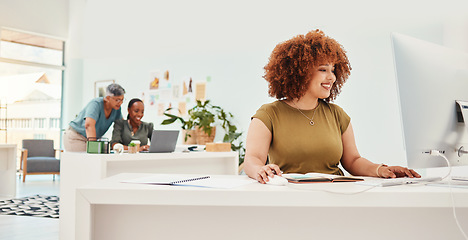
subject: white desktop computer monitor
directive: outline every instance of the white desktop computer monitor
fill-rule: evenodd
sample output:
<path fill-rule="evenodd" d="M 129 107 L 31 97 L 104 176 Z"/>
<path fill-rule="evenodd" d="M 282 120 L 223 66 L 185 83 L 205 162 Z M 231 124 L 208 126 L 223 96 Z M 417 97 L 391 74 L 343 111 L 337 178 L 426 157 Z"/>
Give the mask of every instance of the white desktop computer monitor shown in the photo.
<path fill-rule="evenodd" d="M 452 166 L 463 165 L 468 165 L 468 154 L 459 154 L 460 147 L 464 146 L 464 150 L 468 150 L 468 103 L 461 102 L 461 107 L 456 104 L 457 100 L 468 101 L 468 53 L 452 49 L 393 32 L 391 36 L 392 42 L 402 124 L 405 148 L 408 166 L 412 168 L 426 168 L 448 166 L 442 158 L 428 154 L 429 150 L 438 150 L 446 155 Z M 464 111 L 467 111 L 465 121 L 462 121 Z M 460 113 L 457 117 L 457 108 Z"/>

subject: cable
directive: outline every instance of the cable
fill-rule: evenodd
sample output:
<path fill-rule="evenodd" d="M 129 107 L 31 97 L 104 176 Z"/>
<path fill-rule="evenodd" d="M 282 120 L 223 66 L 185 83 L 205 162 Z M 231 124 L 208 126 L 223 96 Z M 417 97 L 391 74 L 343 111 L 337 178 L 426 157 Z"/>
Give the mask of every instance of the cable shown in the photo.
<path fill-rule="evenodd" d="M 444 158 L 447 164 L 448 170 L 447 174 L 443 177 L 442 176 L 442 180 L 450 176 L 451 174 L 452 169 L 451 165 L 449 161 L 443 153 L 441 153 L 437 150 L 430 150 L 428 153 L 431 155 L 435 156 L 439 156 Z M 449 185 L 451 185 L 450 183 L 449 181 Z"/>
<path fill-rule="evenodd" d="M 458 220 L 458 218 L 456 214 L 455 203 L 452 189 L 451 180 L 449 179 L 448 183 L 450 191 L 451 198 L 452 204 L 452 209 L 454 218 L 457 225 L 457 226 L 465 239 L 468 240 L 468 237 L 461 226 Z M 451 173 L 452 167 L 449 161 L 445 155 L 441 153 L 437 150 L 431 150 L 429 153 L 434 156 L 439 156 L 445 159 L 446 162 L 449 170 L 447 174 L 447 175 L 442 178 L 443 179 L 447 178 Z"/>
<path fill-rule="evenodd" d="M 363 190 L 354 192 L 339 192 L 331 191 L 323 189 L 306 189 L 294 187 L 292 186 L 296 186 L 296 184 L 288 183 L 286 186 L 290 188 L 298 190 L 313 191 L 321 191 L 329 193 L 336 194 L 350 195 L 362 193 L 370 190 L 376 187 L 378 186 L 372 186 Z M 452 187 L 450 179 L 449 179 L 448 183 L 449 187 L 452 204 L 452 210 L 455 221 L 459 230 L 465 239 L 468 240 L 468 237 L 461 226 L 459 222 L 458 217 L 456 213 L 455 202 L 453 194 Z M 445 179 L 451 175 L 452 167 L 449 161 L 445 155 L 441 153 L 437 150 L 432 150 L 428 152 L 429 154 L 435 156 L 439 156 L 445 159 L 446 162 L 448 167 L 448 171 L 446 175 L 441 180 Z"/>

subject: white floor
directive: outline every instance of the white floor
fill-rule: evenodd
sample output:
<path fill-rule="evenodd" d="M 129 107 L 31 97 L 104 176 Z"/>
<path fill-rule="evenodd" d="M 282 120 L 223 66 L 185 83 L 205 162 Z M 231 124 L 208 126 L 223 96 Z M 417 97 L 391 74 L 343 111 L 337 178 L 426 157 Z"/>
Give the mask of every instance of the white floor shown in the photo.
<path fill-rule="evenodd" d="M 37 240 L 59 240 L 59 220 L 42 217 L 14 216 L 0 215 L 0 240 L 28 240 L 32 239 Z M 17 191 L 16 198 L 31 196 L 38 194 L 59 196 L 59 189 L 60 177 L 56 176 L 53 182 L 53 175 L 28 175 L 26 178 L 26 182 L 24 183 L 17 178 Z"/>

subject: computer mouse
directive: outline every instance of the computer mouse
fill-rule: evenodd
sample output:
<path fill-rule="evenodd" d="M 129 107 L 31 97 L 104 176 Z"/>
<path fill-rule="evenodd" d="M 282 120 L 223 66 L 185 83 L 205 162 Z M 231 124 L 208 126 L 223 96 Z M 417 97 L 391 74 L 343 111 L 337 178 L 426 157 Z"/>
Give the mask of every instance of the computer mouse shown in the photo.
<path fill-rule="evenodd" d="M 285 178 L 277 175 L 276 174 L 273 178 L 269 177 L 268 176 L 269 180 L 269 181 L 265 183 L 271 185 L 283 186 L 287 184 L 288 182 L 289 181 Z"/>

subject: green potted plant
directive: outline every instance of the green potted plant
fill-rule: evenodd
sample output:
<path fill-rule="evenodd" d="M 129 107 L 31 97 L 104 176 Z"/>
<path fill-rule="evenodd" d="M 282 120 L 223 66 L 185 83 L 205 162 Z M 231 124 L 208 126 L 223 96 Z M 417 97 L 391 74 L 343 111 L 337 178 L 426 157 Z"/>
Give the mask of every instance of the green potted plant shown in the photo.
<path fill-rule="evenodd" d="M 135 142 L 130 142 L 128 146 L 128 153 L 136 153 L 138 152 L 137 145 Z"/>
<path fill-rule="evenodd" d="M 216 115 L 220 108 L 220 107 L 212 105 L 209 100 L 204 102 L 197 100 L 197 104 L 192 108 L 188 110 L 188 119 L 186 120 L 183 118 L 173 114 L 169 113 L 173 108 L 166 109 L 164 115 L 168 117 L 168 119 L 166 119 L 160 124 L 165 125 L 171 124 L 177 121 L 181 122 L 181 127 L 185 133 L 185 141 L 188 142 L 189 138 L 197 138 L 197 144 L 203 145 L 207 142 L 212 142 L 214 139 L 216 127 L 214 126 L 216 119 Z"/>
<path fill-rule="evenodd" d="M 197 100 L 197 104 L 192 108 L 188 110 L 188 118 L 186 119 L 170 113 L 173 108 L 166 109 L 164 115 L 169 117 L 160 124 L 165 125 L 171 124 L 177 121 L 181 122 L 181 127 L 185 132 L 185 138 L 186 142 L 191 137 L 197 136 L 197 144 L 203 145 L 207 142 L 213 142 L 216 131 L 216 125 L 219 125 L 223 129 L 225 133 L 222 141 L 231 143 L 231 150 L 239 152 L 239 160 L 242 164 L 244 157 L 244 149 L 243 142 L 239 139 L 243 132 L 238 132 L 236 127 L 233 123 L 233 115 L 230 113 L 223 110 L 220 106 L 212 105 L 209 100 L 204 101 L 204 102 Z"/>
<path fill-rule="evenodd" d="M 213 142 L 216 132 L 216 128 L 215 124 L 217 116 L 217 114 L 221 108 L 218 106 L 212 105 L 209 100 L 204 101 L 204 102 L 197 100 L 197 104 L 192 108 L 188 110 L 189 120 L 193 122 L 193 124 L 196 134 L 197 144 L 201 145 L 205 145 L 205 143 L 209 142 Z"/>
<path fill-rule="evenodd" d="M 243 133 L 237 131 L 237 127 L 232 123 L 234 117 L 230 112 L 226 112 L 222 109 L 220 107 L 220 111 L 218 113 L 217 117 L 220 122 L 221 122 L 221 127 L 225 130 L 225 134 L 223 138 L 223 142 L 227 142 L 231 143 L 231 150 L 236 151 L 239 153 L 239 165 L 243 163 L 245 155 L 245 148 L 243 145 L 243 143 L 240 138 Z"/>
<path fill-rule="evenodd" d="M 194 123 L 190 118 L 186 120 L 183 118 L 176 115 L 169 113 L 175 108 L 169 108 L 165 110 L 164 115 L 168 117 L 168 119 L 166 119 L 160 124 L 165 125 L 172 124 L 177 121 L 181 122 L 181 127 L 183 131 L 184 135 L 184 143 L 187 144 L 196 144 L 196 136 L 194 128 Z"/>

